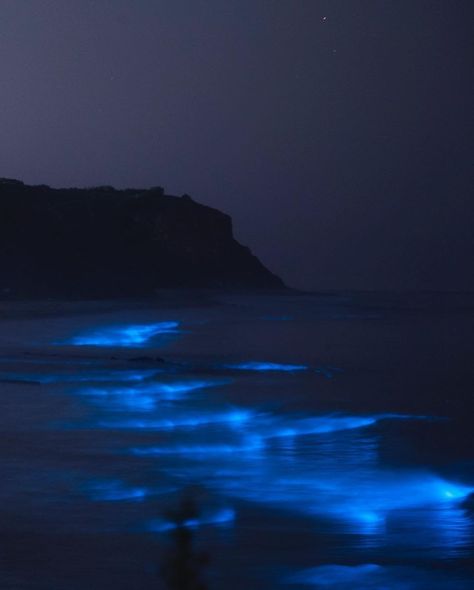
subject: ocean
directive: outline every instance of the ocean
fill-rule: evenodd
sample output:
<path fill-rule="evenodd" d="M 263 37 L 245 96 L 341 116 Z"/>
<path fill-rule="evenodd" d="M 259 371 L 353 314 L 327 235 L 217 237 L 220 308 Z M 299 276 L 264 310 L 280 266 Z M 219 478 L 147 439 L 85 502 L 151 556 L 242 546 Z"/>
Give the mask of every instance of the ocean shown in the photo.
<path fill-rule="evenodd" d="M 308 294 L 202 294 L 129 302 L 5 302 L 0 305 L 0 587 L 10 590 L 122 590 L 157 588 L 198 588 L 198 578 L 210 589 L 282 590 L 312 588 L 385 590 L 466 589 L 474 587 L 474 436 L 473 432 L 474 354 L 474 294 L 465 293 L 338 293 Z"/>

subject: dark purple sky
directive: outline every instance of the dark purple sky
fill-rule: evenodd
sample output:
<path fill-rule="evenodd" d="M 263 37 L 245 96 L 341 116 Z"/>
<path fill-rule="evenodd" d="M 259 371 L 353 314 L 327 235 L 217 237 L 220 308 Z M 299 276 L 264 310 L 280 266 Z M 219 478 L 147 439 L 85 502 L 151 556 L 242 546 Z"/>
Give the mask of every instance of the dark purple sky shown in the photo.
<path fill-rule="evenodd" d="M 195 199 L 232 214 L 236 235 L 291 285 L 310 288 L 474 289 L 473 183 L 473 0 L 0 0 L 0 175 L 56 186 L 111 184 L 117 187 L 162 185 L 172 194 L 190 193 Z"/>

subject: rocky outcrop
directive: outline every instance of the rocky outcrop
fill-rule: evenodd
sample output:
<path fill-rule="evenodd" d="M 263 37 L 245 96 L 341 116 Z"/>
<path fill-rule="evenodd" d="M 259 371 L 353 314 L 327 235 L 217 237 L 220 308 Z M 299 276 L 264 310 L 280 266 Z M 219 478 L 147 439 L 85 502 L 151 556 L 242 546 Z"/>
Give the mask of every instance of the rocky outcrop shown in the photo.
<path fill-rule="evenodd" d="M 54 189 L 44 185 L 30 187 L 16 180 L 0 179 L 0 296 L 7 297 L 120 297 L 151 295 L 156 288 L 171 287 L 283 288 L 282 281 L 265 268 L 252 253 L 233 238 L 231 218 L 218 210 L 199 204 L 187 195 L 180 197 L 166 195 L 161 187 L 147 190 L 136 189 L 116 190 L 111 187 L 99 187 L 88 189 Z"/>

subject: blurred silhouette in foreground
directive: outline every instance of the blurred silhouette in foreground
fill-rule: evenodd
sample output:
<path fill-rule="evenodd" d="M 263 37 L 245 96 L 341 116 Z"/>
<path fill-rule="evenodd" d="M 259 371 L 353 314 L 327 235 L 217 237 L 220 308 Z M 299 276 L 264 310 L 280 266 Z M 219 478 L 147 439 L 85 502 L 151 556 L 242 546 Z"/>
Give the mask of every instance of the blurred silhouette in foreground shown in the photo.
<path fill-rule="evenodd" d="M 207 590 L 207 586 L 202 579 L 202 572 L 210 560 L 205 552 L 196 551 L 194 547 L 194 529 L 197 523 L 198 511 L 195 500 L 188 494 L 181 499 L 179 506 L 175 509 L 167 512 L 166 516 L 168 521 L 173 525 L 170 531 L 171 544 L 161 567 L 161 573 L 167 589 L 174 590 Z"/>

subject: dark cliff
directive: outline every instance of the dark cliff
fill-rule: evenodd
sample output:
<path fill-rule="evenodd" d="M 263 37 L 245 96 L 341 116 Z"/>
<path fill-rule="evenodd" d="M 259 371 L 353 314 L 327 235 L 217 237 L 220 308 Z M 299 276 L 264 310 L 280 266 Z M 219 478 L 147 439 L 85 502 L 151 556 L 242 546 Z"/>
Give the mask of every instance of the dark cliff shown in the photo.
<path fill-rule="evenodd" d="M 18 181 L 0 179 L 0 296 L 7 297 L 117 297 L 153 294 L 155 288 L 172 287 L 283 288 L 282 281 L 266 269 L 252 253 L 233 238 L 231 218 L 219 211 L 197 203 L 187 196 L 177 197 L 165 195 L 162 188 L 146 190 L 133 189 L 117 190 L 110 187 L 100 187 L 89 189 L 55 189 L 45 186 L 28 186 Z"/>

